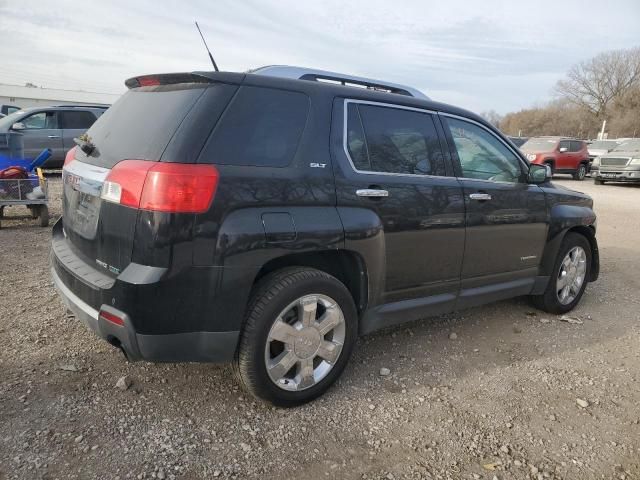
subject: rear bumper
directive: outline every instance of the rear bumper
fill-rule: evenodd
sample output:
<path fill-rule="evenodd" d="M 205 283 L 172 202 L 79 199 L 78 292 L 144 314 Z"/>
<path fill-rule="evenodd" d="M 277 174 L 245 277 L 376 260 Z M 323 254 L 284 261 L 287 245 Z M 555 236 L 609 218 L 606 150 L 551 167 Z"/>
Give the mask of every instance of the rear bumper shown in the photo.
<path fill-rule="evenodd" d="M 129 316 L 128 312 L 141 312 L 140 304 L 134 308 L 135 302 L 146 297 L 139 294 L 140 285 L 118 280 L 107 282 L 95 276 L 97 272 L 85 273 L 93 268 L 84 262 L 78 270 L 78 263 L 82 261 L 71 252 L 66 252 L 58 245 L 52 248 L 52 262 L 51 275 L 56 288 L 63 302 L 84 325 L 99 337 L 122 349 L 129 360 L 145 360 L 155 362 L 201 362 L 224 363 L 232 361 L 239 338 L 239 331 L 176 331 L 176 327 L 169 333 L 141 332 L 136 327 L 136 319 Z M 146 324 L 155 317 L 159 324 L 164 312 L 153 305 L 143 305 L 141 310 L 149 313 L 142 323 Z M 123 319 L 123 325 L 117 325 L 100 316 L 100 311 L 107 311 Z M 117 310 L 107 300 L 118 297 L 131 300 L 118 303 Z M 142 287 L 163 290 L 162 282 L 156 281 Z M 58 223 L 54 228 L 54 236 L 61 228 Z M 185 301 L 176 296 L 175 302 Z M 77 274 L 76 270 L 83 271 L 84 275 Z M 208 315 L 204 312 L 199 312 L 203 317 Z M 86 290 L 91 290 L 91 295 L 87 294 Z M 102 286 L 97 285 L 102 280 Z"/>

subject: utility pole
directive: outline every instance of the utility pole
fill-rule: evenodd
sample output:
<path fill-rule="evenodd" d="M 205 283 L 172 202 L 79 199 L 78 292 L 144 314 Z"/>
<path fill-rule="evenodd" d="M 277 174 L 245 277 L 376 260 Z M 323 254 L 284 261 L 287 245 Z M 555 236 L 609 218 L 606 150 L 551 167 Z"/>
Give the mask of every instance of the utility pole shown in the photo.
<path fill-rule="evenodd" d="M 604 135 L 606 124 L 606 120 L 607 119 L 603 120 L 602 128 L 599 136 L 599 140 L 603 140 L 604 139 Z"/>

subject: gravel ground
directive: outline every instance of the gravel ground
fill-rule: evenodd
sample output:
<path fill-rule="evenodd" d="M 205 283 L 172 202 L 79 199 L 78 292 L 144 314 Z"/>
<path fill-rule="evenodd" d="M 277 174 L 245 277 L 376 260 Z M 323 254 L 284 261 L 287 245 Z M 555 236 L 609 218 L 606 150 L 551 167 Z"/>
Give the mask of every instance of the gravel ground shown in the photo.
<path fill-rule="evenodd" d="M 558 181 L 594 195 L 598 214 L 602 269 L 600 281 L 591 285 L 569 320 L 535 311 L 521 298 L 417 323 L 362 338 L 340 382 L 321 399 L 300 409 L 280 410 L 256 402 L 236 386 L 228 366 L 192 364 L 166 365 L 127 362 L 114 348 L 96 339 L 62 308 L 49 278 L 48 256 L 50 231 L 27 219 L 4 219 L 0 236 L 0 479 L 201 479 L 205 478 L 468 479 L 640 479 L 640 295 L 640 212 L 637 208 L 640 188 Z M 52 178 L 52 217 L 60 216 L 60 178 Z M 115 387 L 122 376 L 133 382 L 129 388 Z M 6 211 L 10 217 L 22 213 L 18 208 Z"/>

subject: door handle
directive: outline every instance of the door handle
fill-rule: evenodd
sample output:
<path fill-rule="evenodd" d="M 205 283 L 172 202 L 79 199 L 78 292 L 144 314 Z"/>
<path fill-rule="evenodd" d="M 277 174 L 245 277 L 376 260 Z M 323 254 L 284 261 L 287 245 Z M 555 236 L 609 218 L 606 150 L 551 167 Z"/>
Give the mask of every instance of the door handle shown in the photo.
<path fill-rule="evenodd" d="M 377 198 L 388 197 L 390 193 L 386 190 L 380 189 L 358 189 L 355 194 L 360 197 Z"/>
<path fill-rule="evenodd" d="M 469 199 L 480 201 L 487 201 L 492 199 L 491 195 L 487 193 L 473 193 L 469 195 Z"/>
<path fill-rule="evenodd" d="M 48 135 L 48 138 L 53 139 L 58 139 L 61 137 L 57 135 Z"/>

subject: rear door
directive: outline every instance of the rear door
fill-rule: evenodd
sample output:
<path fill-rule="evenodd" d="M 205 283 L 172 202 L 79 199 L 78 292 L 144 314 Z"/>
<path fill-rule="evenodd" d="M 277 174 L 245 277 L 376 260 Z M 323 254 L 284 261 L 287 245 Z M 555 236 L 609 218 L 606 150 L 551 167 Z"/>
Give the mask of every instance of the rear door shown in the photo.
<path fill-rule="evenodd" d="M 21 120 L 26 129 L 19 131 L 23 134 L 24 146 L 24 154 L 25 158 L 32 159 L 36 158 L 44 149 L 50 148 L 53 152 L 49 162 L 60 162 L 64 160 L 64 152 L 62 138 L 62 131 L 59 125 L 59 120 L 57 112 L 53 111 L 42 111 L 33 113 Z"/>
<path fill-rule="evenodd" d="M 334 111 L 338 112 L 334 118 L 341 118 L 342 145 L 334 147 L 337 203 L 340 211 L 360 212 L 369 219 L 367 212 L 374 212 L 384 229 L 385 269 L 384 303 L 443 294 L 452 301 L 457 293 L 464 245 L 464 206 L 461 187 L 455 178 L 446 175 L 450 167 L 434 113 L 413 108 L 364 101 L 337 99 Z"/>
<path fill-rule="evenodd" d="M 533 283 L 545 243 L 548 222 L 544 192 L 537 186 L 526 183 L 526 166 L 516 153 L 497 135 L 481 124 L 466 118 L 441 114 L 456 165 L 457 175 L 463 189 L 466 212 L 466 240 L 462 270 L 462 286 L 460 298 L 460 307 L 491 300 L 486 295 L 507 291 L 514 293 L 511 289 L 526 291 Z"/>
<path fill-rule="evenodd" d="M 62 129 L 63 145 L 64 150 L 67 151 L 75 146 L 74 138 L 78 137 L 87 131 L 96 121 L 96 116 L 92 111 L 77 109 L 70 109 L 68 110 L 59 111 L 60 125 Z"/>

